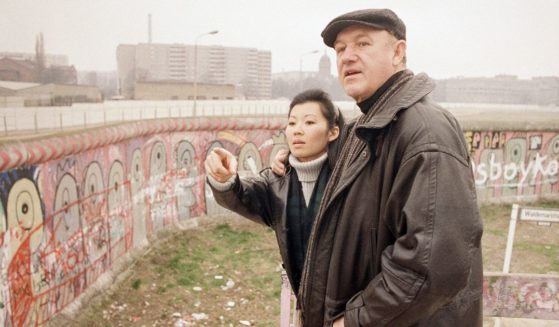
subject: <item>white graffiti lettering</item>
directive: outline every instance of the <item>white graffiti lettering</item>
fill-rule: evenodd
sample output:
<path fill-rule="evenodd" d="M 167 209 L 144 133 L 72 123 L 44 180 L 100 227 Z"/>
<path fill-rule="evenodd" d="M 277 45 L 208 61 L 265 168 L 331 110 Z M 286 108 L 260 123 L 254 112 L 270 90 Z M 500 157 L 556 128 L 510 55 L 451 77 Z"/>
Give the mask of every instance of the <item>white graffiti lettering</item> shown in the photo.
<path fill-rule="evenodd" d="M 489 182 L 494 182 L 502 178 L 509 185 L 522 185 L 526 183 L 535 184 L 537 176 L 540 175 L 547 180 L 552 180 L 557 178 L 557 174 L 559 170 L 559 163 L 557 159 L 548 160 L 548 156 L 536 153 L 534 160 L 530 160 L 527 165 L 524 161 L 519 163 L 510 163 L 504 164 L 495 160 L 495 155 L 490 155 L 489 163 L 481 163 L 477 165 L 472 160 L 472 168 L 476 177 L 475 181 L 477 186 L 485 185 Z M 517 182 L 513 181 L 517 178 Z"/>

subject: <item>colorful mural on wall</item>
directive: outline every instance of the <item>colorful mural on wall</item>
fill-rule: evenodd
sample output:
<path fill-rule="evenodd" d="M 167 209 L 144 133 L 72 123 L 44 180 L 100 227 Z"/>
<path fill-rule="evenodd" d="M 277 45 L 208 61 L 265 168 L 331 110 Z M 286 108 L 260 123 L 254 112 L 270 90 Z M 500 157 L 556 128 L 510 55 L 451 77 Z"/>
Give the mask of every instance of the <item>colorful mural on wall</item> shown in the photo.
<path fill-rule="evenodd" d="M 540 195 L 559 194 L 559 134 L 555 132 L 509 132 L 467 131 L 465 135 L 472 155 L 473 167 L 478 196 L 481 200 L 502 199 L 520 197 L 535 197 Z"/>
<path fill-rule="evenodd" d="M 559 320 L 559 279 L 555 277 L 540 275 L 492 275 L 484 277 L 483 290 L 484 316 L 509 317 L 517 317 L 541 319 L 554 320 Z"/>
<path fill-rule="evenodd" d="M 226 213 L 214 200 L 206 184 L 203 162 L 208 152 L 216 146 L 224 147 L 238 157 L 240 174 L 252 174 L 269 165 L 278 151 L 286 148 L 286 139 L 282 130 L 286 122 L 283 118 L 245 119 L 201 119 L 195 120 L 179 119 L 138 123 L 38 141 L 0 145 L 0 326 L 40 326 L 66 307 L 110 269 L 118 259 L 132 250 L 149 244 L 161 229 L 177 226 L 193 217 Z M 556 132 L 506 132 L 467 131 L 477 188 L 483 198 L 528 195 L 558 194 L 559 136 Z"/>
<path fill-rule="evenodd" d="M 73 154 L 64 155 L 73 149 L 52 149 L 69 143 L 58 140 L 43 144 L 41 150 L 21 151 L 14 161 L 10 156 L 4 163 L 22 165 L 0 173 L 0 326 L 40 326 L 66 307 L 88 288 L 120 258 L 133 248 L 148 245 L 161 229 L 179 224 L 189 218 L 218 213 L 208 211 L 205 183 L 202 160 L 213 146 L 224 146 L 239 157 L 241 169 L 251 173 L 262 168 L 274 148 L 286 145 L 274 143 L 284 120 L 240 124 L 236 126 L 227 124 L 215 126 L 215 130 L 190 131 L 201 126 L 178 127 L 176 131 L 139 135 L 114 142 L 96 141 L 97 146 L 85 147 Z M 38 160 L 28 153 L 44 153 L 45 160 Z M 27 165 L 26 158 L 33 158 L 35 164 Z"/>

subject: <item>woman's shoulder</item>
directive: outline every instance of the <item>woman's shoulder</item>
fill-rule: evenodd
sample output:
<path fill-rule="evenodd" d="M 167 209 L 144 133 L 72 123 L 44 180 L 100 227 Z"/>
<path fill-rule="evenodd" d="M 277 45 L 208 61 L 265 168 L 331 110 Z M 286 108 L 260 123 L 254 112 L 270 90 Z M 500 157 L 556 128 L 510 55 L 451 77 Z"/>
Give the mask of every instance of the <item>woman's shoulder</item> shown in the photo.
<path fill-rule="evenodd" d="M 286 171 L 285 175 L 278 175 L 274 173 L 271 167 L 267 167 L 263 168 L 260 172 L 260 175 L 265 176 L 266 179 L 271 183 L 279 183 L 284 181 L 288 179 L 291 174 L 292 170 L 292 168 L 288 163 L 286 166 Z"/>

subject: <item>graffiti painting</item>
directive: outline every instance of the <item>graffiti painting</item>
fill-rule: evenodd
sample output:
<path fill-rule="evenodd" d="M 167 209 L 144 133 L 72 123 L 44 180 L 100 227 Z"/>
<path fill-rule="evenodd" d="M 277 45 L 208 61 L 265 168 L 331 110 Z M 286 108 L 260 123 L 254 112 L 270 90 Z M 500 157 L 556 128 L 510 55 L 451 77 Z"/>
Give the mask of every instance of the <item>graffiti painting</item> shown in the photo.
<path fill-rule="evenodd" d="M 524 196 L 533 197 L 543 194 L 555 194 L 559 193 L 558 177 L 559 167 L 558 155 L 559 151 L 559 138 L 556 132 L 491 132 L 471 131 L 465 133 L 472 156 L 472 163 L 479 199 L 502 198 Z"/>

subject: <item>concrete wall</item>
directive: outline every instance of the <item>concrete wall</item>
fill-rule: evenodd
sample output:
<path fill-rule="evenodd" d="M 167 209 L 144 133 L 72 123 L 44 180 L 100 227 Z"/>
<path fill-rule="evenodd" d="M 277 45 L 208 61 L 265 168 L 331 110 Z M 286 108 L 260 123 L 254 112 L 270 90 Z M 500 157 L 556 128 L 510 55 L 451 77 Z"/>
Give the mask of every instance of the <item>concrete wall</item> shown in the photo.
<path fill-rule="evenodd" d="M 471 149 L 473 166 L 478 197 L 482 201 L 513 201 L 517 199 L 533 199 L 543 196 L 555 196 L 559 195 L 558 173 L 559 169 L 559 135 L 557 131 L 466 131 L 465 135 Z"/>
<path fill-rule="evenodd" d="M 557 326 L 559 318 L 559 278 L 555 275 L 513 274 L 485 273 L 483 284 L 483 292 L 484 316 L 501 317 L 541 319 L 546 320 L 554 320 L 553 324 L 545 325 L 546 326 Z M 536 323 L 528 326 L 536 326 Z M 544 324 L 539 324 L 538 326 L 544 326 Z"/>
<path fill-rule="evenodd" d="M 284 136 L 279 130 L 285 123 L 285 119 L 259 119 L 248 121 L 225 120 L 181 120 L 153 121 L 53 138 L 26 143 L 7 144 L 0 151 L 0 200 L 0 308 L 0 326 L 16 326 L 42 324 L 70 304 L 107 272 L 127 253 L 152 241 L 163 227 L 176 228 L 190 218 L 223 212 L 206 193 L 203 166 L 203 161 L 209 149 L 220 145 L 239 155 L 240 169 L 248 169 L 247 158 L 253 158 L 257 169 L 268 164 L 269 157 L 284 145 Z"/>
<path fill-rule="evenodd" d="M 89 130 L 78 133 L 0 145 L 0 326 L 41 325 L 74 302 L 131 252 L 155 240 L 159 231 L 166 228 L 183 228 L 194 217 L 223 213 L 224 209 L 216 205 L 205 184 L 203 161 L 210 149 L 219 145 L 239 156 L 239 169 L 249 172 L 253 161 L 257 169 L 268 165 L 278 150 L 286 147 L 283 128 L 287 122 L 284 118 L 228 118 L 153 120 Z M 482 200 L 511 197 L 559 196 L 558 176 L 559 136 L 557 131 L 479 131 L 467 130 L 465 134 L 470 144 L 478 189 Z"/>

